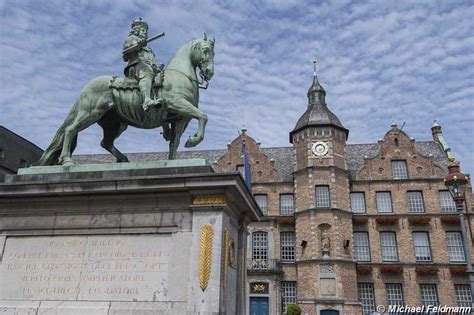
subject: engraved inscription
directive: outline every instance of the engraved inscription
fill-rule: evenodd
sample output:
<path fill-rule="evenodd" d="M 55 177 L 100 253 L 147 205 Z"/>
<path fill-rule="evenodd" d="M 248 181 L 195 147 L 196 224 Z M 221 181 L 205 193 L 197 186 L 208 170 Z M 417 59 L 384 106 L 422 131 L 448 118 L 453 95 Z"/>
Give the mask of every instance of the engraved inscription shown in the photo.
<path fill-rule="evenodd" d="M 0 265 L 0 277 L 2 284 L 0 288 L 0 299 L 26 299 L 33 300 L 46 299 L 69 300 L 107 300 L 168 301 L 167 295 L 169 278 L 169 261 L 171 245 L 171 234 L 166 234 L 154 235 L 136 235 L 73 236 L 31 237 L 11 237 L 7 238 L 3 259 Z"/>

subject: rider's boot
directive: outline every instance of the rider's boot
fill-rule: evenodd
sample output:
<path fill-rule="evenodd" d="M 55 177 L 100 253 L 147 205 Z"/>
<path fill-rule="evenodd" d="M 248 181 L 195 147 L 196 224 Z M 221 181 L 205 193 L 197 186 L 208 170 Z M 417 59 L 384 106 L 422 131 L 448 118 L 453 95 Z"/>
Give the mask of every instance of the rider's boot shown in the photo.
<path fill-rule="evenodd" d="M 139 88 L 144 98 L 144 101 L 142 105 L 144 111 L 147 111 L 152 107 L 156 105 L 161 105 L 157 100 L 153 100 L 151 97 L 151 90 L 153 78 L 152 76 L 144 76 L 139 82 Z"/>

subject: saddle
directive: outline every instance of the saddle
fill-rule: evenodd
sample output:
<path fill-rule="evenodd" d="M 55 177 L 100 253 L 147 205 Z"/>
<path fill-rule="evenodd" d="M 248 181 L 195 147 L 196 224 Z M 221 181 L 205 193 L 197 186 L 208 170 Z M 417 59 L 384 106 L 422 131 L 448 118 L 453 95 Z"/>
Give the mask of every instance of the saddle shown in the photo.
<path fill-rule="evenodd" d="M 165 104 L 158 108 L 155 107 L 146 112 L 142 109 L 143 97 L 139 89 L 138 80 L 125 77 L 112 77 L 109 87 L 112 92 L 112 97 L 118 113 L 122 118 L 126 119 L 128 123 L 134 126 L 142 128 L 154 128 L 162 124 L 167 115 L 167 106 Z M 152 98 L 156 98 L 159 88 L 155 81 L 151 93 Z"/>

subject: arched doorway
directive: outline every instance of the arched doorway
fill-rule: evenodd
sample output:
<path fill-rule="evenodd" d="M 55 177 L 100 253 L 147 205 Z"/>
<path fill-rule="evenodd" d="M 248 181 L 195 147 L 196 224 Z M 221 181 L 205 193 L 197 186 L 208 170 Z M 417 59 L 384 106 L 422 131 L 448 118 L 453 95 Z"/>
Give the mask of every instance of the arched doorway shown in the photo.
<path fill-rule="evenodd" d="M 320 315 L 338 315 L 340 314 L 339 311 L 335 310 L 321 310 L 320 313 Z"/>

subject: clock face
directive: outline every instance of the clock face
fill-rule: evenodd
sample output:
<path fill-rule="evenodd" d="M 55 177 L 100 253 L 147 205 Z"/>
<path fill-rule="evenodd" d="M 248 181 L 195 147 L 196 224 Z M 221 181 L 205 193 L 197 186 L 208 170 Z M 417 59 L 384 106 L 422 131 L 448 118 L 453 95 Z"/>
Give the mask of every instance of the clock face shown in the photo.
<path fill-rule="evenodd" d="M 328 144 L 326 142 L 318 141 L 312 144 L 311 150 L 314 155 L 319 156 L 323 156 L 327 154 L 329 149 L 328 146 Z"/>

